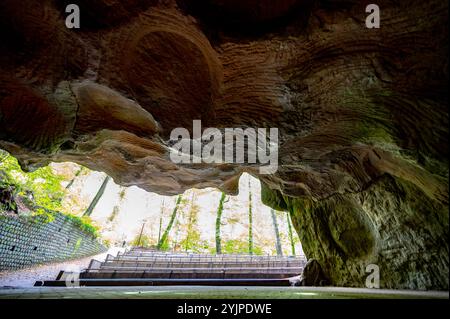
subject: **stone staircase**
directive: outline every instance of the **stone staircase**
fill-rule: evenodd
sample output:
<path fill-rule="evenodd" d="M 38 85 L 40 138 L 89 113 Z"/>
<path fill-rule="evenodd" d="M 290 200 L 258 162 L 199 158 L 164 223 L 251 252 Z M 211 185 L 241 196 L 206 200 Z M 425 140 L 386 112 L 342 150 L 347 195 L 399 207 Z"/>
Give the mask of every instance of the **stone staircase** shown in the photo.
<path fill-rule="evenodd" d="M 132 249 L 116 256 L 108 255 L 104 263 L 93 259 L 88 268 L 79 273 L 65 272 L 61 271 L 55 280 L 45 281 L 37 281 L 34 286 L 117 286 L 180 285 L 256 286 L 283 286 L 296 285 L 306 263 L 305 257 L 288 257 L 244 255 L 216 255 L 183 253 L 163 252 L 147 248 L 132 248 Z"/>

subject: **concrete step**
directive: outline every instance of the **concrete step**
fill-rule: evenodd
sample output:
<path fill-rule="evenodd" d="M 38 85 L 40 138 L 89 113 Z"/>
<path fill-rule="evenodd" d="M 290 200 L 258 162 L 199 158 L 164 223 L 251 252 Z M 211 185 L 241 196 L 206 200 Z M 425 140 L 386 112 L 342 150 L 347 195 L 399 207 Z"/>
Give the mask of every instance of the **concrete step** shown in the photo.
<path fill-rule="evenodd" d="M 301 272 L 303 269 L 303 267 L 270 267 L 272 268 L 264 267 L 223 267 L 219 268 L 205 267 L 156 267 L 133 267 L 103 266 L 103 265 L 98 269 L 88 270 L 93 272 L 98 271 L 102 271 L 106 270 L 111 271 L 117 270 L 118 271 L 132 271 L 136 270 L 147 271 L 157 271 L 161 272 L 165 271 L 170 272 L 168 271 L 189 272 L 224 272 L 222 271 L 231 272 L 255 272 L 253 273 L 272 272 L 274 273 L 279 272 L 283 272 L 287 271 L 292 272 Z"/>
<path fill-rule="evenodd" d="M 156 252 L 157 253 L 149 252 L 127 252 L 119 255 L 123 256 L 136 257 L 151 257 L 155 256 L 168 257 L 193 258 L 193 257 L 198 258 L 210 258 L 214 257 L 219 258 L 224 258 L 231 257 L 229 258 L 248 259 L 287 259 L 298 258 L 302 259 L 305 256 L 276 256 L 260 255 L 226 254 L 215 255 L 207 254 L 178 253 L 174 253 Z"/>
<path fill-rule="evenodd" d="M 306 262 L 306 259 L 302 258 L 292 258 L 288 257 L 280 258 L 261 258 L 226 256 L 221 257 L 211 256 L 198 257 L 188 256 L 137 256 L 123 255 L 117 256 L 107 255 L 107 261 L 113 260 L 122 261 L 137 261 L 135 260 L 144 261 L 157 261 L 161 260 L 168 261 L 182 261 L 205 262 L 258 262 Z"/>
<path fill-rule="evenodd" d="M 139 260 L 137 261 L 118 261 L 114 260 L 112 261 L 104 262 L 99 265 L 96 265 L 96 268 L 105 267 L 131 267 L 174 268 L 231 268 L 256 268 L 260 267 L 273 268 L 278 268 L 303 267 L 305 263 L 289 261 L 290 262 L 248 262 L 244 263 L 240 262 L 202 262 L 180 261 L 154 261 L 152 262 Z"/>
<path fill-rule="evenodd" d="M 116 256 L 108 255 L 104 263 L 93 259 L 88 268 L 80 274 L 75 274 L 61 271 L 56 280 L 52 281 L 36 283 L 36 285 L 65 285 L 65 278 L 78 278 L 81 285 L 137 285 L 141 283 L 145 285 L 193 285 L 198 284 L 207 285 L 290 285 L 291 280 L 297 281 L 304 268 L 307 259 L 299 257 L 256 256 L 250 255 L 202 255 L 178 253 L 168 253 L 137 250 L 132 250 Z"/>
<path fill-rule="evenodd" d="M 171 279 L 157 278 L 151 279 L 129 278 L 122 278 L 120 279 L 80 279 L 79 286 L 92 286 L 90 287 L 99 286 L 290 286 L 293 284 L 287 279 Z M 66 282 L 61 280 L 48 280 L 46 281 L 37 281 L 35 284 L 36 287 L 44 286 L 51 287 L 66 287 Z"/>
<path fill-rule="evenodd" d="M 169 271 L 167 272 L 147 271 L 109 271 L 104 270 L 97 272 L 88 271 L 80 274 L 80 278 L 85 279 L 91 279 L 100 278 L 104 279 L 119 278 L 154 278 L 177 279 L 281 279 L 298 276 L 299 272 L 285 272 L 281 273 L 265 272 L 258 273 L 252 272 L 186 272 Z"/>

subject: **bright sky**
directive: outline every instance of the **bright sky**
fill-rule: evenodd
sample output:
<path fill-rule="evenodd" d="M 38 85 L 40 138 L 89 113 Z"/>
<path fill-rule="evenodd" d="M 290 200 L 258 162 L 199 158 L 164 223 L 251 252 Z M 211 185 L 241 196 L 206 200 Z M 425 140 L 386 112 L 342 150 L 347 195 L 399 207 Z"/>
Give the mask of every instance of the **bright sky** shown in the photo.
<path fill-rule="evenodd" d="M 144 221 L 146 221 L 144 231 L 146 235 L 156 242 L 158 236 L 162 202 L 164 206 L 162 222 L 162 231 L 164 231 L 176 202 L 176 196 L 163 196 L 145 191 L 135 186 L 126 188 L 116 184 L 111 180 L 108 184 L 104 194 L 90 217 L 102 228 L 102 237 L 118 243 L 124 240 L 130 241 L 140 233 Z M 275 245 L 276 239 L 270 209 L 261 202 L 261 188 L 260 181 L 244 173 L 239 180 L 239 194 L 235 196 L 228 196 L 229 200 L 225 203 L 222 218 L 222 242 L 232 239 L 248 240 L 248 183 L 250 178 L 252 195 L 253 213 L 253 235 L 255 245 L 261 248 L 265 254 L 276 254 Z M 217 209 L 221 194 L 218 190 L 210 188 L 201 190 L 188 190 L 182 195 L 187 202 L 178 213 L 176 221 L 170 235 L 172 241 L 181 241 L 185 235 L 185 227 L 180 226 L 187 224 L 191 200 L 193 195 L 195 205 L 199 206 L 197 228 L 201 235 L 201 240 L 207 241 L 211 248 L 215 246 L 215 225 Z M 64 205 L 67 209 L 71 208 L 74 214 L 81 215 L 97 192 L 106 175 L 100 172 L 89 171 L 89 173 L 79 176 L 71 187 L 71 195 L 67 197 Z M 291 249 L 288 235 L 287 212 L 276 212 L 278 225 L 282 242 L 283 254 L 291 256 Z M 302 254 L 301 246 L 297 235 L 293 229 L 296 240 L 296 254 Z M 117 214 L 113 223 L 108 220 L 116 206 Z M 58 165 L 68 165 L 64 164 L 52 164 L 58 170 Z M 119 194 L 124 191 L 123 199 Z"/>

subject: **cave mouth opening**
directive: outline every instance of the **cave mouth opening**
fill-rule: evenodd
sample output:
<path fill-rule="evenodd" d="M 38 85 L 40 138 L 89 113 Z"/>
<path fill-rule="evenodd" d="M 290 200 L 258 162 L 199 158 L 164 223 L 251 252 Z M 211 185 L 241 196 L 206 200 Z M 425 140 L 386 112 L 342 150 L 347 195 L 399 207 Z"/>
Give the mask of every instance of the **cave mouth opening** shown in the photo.
<path fill-rule="evenodd" d="M 23 173 L 16 159 L 2 150 L 1 157 L 0 172 L 2 211 L 4 218 L 38 217 L 50 224 L 60 218 L 52 213 L 61 213 L 76 221 L 80 229 L 94 234 L 102 245 L 108 248 L 138 247 L 153 248 L 164 251 L 203 254 L 230 254 L 276 256 L 304 256 L 299 238 L 292 224 L 289 212 L 276 211 L 264 205 L 261 200 L 261 186 L 259 180 L 246 173 L 242 174 L 239 180 L 239 193 L 233 197 L 213 188 L 199 189 L 190 189 L 177 196 L 164 196 L 148 192 L 136 186 L 124 187 L 116 184 L 113 179 L 104 173 L 90 170 L 75 163 L 52 163 L 31 173 Z M 53 232 L 60 236 L 66 236 L 64 243 L 80 246 L 80 239 L 69 237 L 64 225 L 57 224 Z M 45 243 L 32 242 L 30 250 L 37 254 L 45 251 Z"/>
<path fill-rule="evenodd" d="M 70 162 L 54 163 L 30 173 L 23 172 L 14 156 L 2 151 L 0 165 L 1 217 L 0 230 L 8 246 L 7 251 L 2 251 L 1 271 L 19 271 L 23 268 L 34 270 L 38 264 L 49 264 L 57 262 L 67 262 L 79 266 L 78 270 L 63 268 L 54 279 L 41 281 L 38 273 L 34 285 L 41 286 L 66 285 L 65 277 L 78 273 L 84 285 L 96 285 L 100 270 L 102 276 L 108 273 L 108 267 L 114 267 L 114 276 L 108 279 L 113 283 L 118 271 L 129 286 L 143 284 L 135 276 L 157 285 L 165 285 L 169 281 L 175 285 L 191 285 L 193 280 L 199 285 L 215 283 L 234 285 L 297 285 L 306 262 L 298 236 L 294 229 L 288 213 L 274 210 L 264 205 L 261 200 L 261 186 L 259 180 L 245 173 L 240 176 L 238 194 L 233 196 L 212 188 L 187 190 L 182 194 L 174 196 L 164 196 L 148 192 L 135 186 L 126 187 L 115 184 L 110 176 Z M 141 276 L 139 267 L 146 268 Z M 20 284 L 19 279 L 12 284 Z"/>
<path fill-rule="evenodd" d="M 303 254 L 299 239 L 293 227 L 288 213 L 274 210 L 264 205 L 261 200 L 261 187 L 259 181 L 245 172 L 239 180 L 239 193 L 235 196 L 228 195 L 214 188 L 198 189 L 190 189 L 177 196 L 163 196 L 145 191 L 137 187 L 122 187 L 111 181 L 89 218 L 100 226 L 103 239 L 115 246 L 125 245 L 129 246 L 152 247 L 162 250 L 177 252 L 186 252 L 206 254 L 242 254 L 291 256 Z M 97 185 L 89 187 L 94 190 L 102 188 L 99 184 L 106 180 L 104 174 L 95 172 L 88 182 Z"/>

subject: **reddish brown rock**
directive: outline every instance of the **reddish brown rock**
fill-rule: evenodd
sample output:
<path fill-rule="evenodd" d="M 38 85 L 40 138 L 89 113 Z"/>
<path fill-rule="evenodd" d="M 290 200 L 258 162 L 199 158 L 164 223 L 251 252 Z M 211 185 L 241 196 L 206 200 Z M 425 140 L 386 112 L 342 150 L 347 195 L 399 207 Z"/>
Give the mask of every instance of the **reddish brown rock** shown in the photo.
<path fill-rule="evenodd" d="M 448 27 L 448 4 L 443 1 L 378 1 L 382 14 L 381 29 L 366 29 L 365 24 L 367 1 L 252 1 L 183 1 L 179 0 L 129 1 L 97 0 L 89 3 L 93 11 L 83 16 L 81 30 L 67 30 L 64 25 L 64 2 L 26 0 L 24 5 L 12 0 L 0 3 L 1 38 L 0 59 L 0 147 L 12 153 L 25 169 L 33 169 L 52 161 L 72 161 L 109 174 L 121 185 L 136 185 L 150 191 L 171 195 L 180 193 L 189 188 L 217 187 L 229 193 L 237 192 L 237 179 L 244 170 L 259 178 L 263 184 L 264 199 L 269 205 L 290 211 L 308 257 L 316 259 L 333 285 L 364 286 L 366 264 L 379 264 L 382 288 L 448 289 Z M 168 136 L 174 127 L 191 128 L 193 119 L 201 119 L 205 127 L 277 127 L 280 131 L 279 171 L 272 175 L 259 175 L 258 165 L 175 165 L 168 157 Z M 89 4 L 81 1 L 82 10 Z"/>

